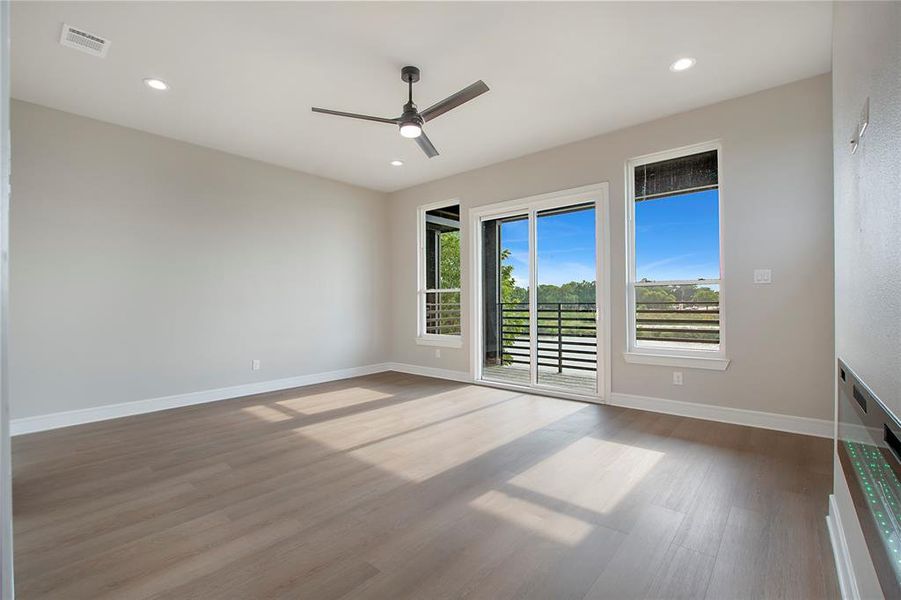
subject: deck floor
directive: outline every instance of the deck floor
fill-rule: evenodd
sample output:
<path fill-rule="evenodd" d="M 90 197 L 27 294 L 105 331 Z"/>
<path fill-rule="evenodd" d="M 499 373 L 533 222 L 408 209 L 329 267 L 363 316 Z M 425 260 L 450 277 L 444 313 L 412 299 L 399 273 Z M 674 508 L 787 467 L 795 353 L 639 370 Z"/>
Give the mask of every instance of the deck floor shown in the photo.
<path fill-rule="evenodd" d="M 588 393 L 593 395 L 596 391 L 596 372 L 563 368 L 563 372 L 559 373 L 552 369 L 540 368 L 539 373 L 539 382 L 543 385 L 551 386 L 564 391 L 583 394 Z M 486 380 L 524 385 L 530 385 L 530 373 L 527 365 L 515 363 L 510 365 L 487 366 L 483 368 L 483 376 Z"/>

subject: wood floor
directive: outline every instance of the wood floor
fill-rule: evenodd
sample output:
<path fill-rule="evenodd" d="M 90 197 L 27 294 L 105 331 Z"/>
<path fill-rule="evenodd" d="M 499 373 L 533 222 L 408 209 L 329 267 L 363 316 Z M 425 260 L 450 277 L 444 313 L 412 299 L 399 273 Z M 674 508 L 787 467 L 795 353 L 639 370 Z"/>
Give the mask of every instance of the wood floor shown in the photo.
<path fill-rule="evenodd" d="M 18 599 L 192 598 L 231 599 L 484 598 L 586 599 L 667 598 L 831 598 L 839 596 L 824 519 L 831 482 L 831 444 L 826 440 L 618 408 L 584 404 L 395 373 L 384 374 L 14 438 L 14 476 L 16 576 Z"/>

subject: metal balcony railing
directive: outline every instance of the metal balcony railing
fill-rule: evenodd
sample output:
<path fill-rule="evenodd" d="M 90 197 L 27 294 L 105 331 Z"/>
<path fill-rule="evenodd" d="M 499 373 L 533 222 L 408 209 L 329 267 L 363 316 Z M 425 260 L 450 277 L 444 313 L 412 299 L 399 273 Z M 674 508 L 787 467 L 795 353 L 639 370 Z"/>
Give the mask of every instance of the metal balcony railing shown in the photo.
<path fill-rule="evenodd" d="M 595 303 L 538 303 L 537 308 L 537 358 L 539 367 L 550 367 L 562 374 L 564 370 L 597 371 L 597 330 L 596 307 Z M 530 364 L 529 322 L 530 314 L 529 305 L 524 303 L 498 303 L 498 336 L 503 364 Z"/>
<path fill-rule="evenodd" d="M 459 299 L 459 292 L 445 294 L 454 297 L 450 298 L 439 298 L 439 294 L 429 294 L 425 306 L 426 333 L 444 335 L 461 335 L 461 305 Z"/>
<path fill-rule="evenodd" d="M 720 313 L 718 301 L 654 302 L 638 301 L 636 305 L 636 340 L 641 341 L 710 344 L 720 344 Z"/>

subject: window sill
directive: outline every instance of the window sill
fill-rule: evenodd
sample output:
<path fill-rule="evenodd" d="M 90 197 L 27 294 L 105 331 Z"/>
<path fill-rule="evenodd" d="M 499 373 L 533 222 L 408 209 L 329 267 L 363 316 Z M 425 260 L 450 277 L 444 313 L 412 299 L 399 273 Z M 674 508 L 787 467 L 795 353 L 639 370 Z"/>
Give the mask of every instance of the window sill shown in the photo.
<path fill-rule="evenodd" d="M 623 356 L 626 362 L 634 364 L 640 364 L 711 370 L 725 371 L 730 363 L 730 359 L 719 357 L 706 357 L 698 356 L 657 354 L 641 352 L 624 352 Z"/>
<path fill-rule="evenodd" d="M 432 346 L 452 348 L 461 348 L 463 343 L 461 336 L 441 335 L 429 335 L 425 336 L 416 337 L 416 345 Z"/>

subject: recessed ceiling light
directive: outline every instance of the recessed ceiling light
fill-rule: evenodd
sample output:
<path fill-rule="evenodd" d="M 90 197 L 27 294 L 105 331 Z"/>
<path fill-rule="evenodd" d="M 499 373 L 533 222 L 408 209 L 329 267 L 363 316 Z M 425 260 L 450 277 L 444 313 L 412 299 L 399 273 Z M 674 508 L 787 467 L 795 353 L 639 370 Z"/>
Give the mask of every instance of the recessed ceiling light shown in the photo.
<path fill-rule="evenodd" d="M 395 159 L 390 162 L 390 165 L 396 167 L 403 166 L 404 164 L 404 162 L 400 160 Z"/>
<path fill-rule="evenodd" d="M 169 85 L 165 82 L 159 79 L 153 78 L 146 78 L 142 81 L 149 87 L 155 90 L 164 91 L 169 89 Z"/>
<path fill-rule="evenodd" d="M 689 57 L 684 57 L 677 60 L 670 65 L 670 71 L 677 72 L 684 71 L 691 68 L 696 64 L 696 59 Z"/>

